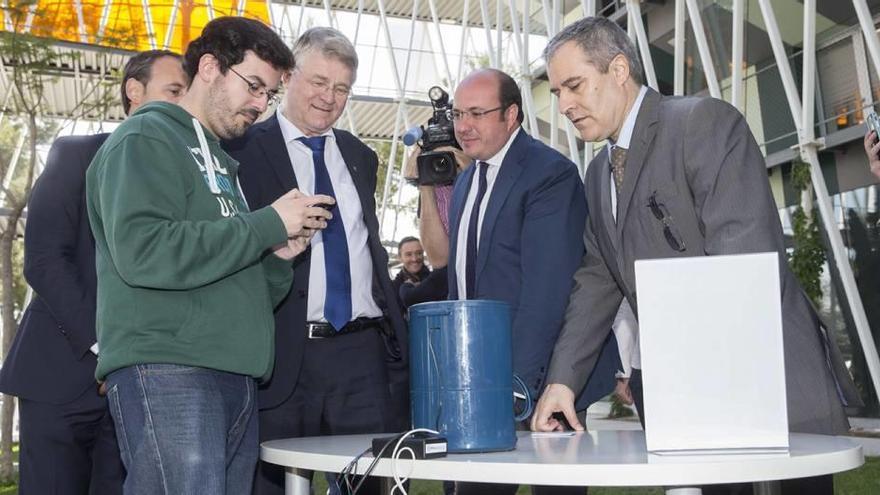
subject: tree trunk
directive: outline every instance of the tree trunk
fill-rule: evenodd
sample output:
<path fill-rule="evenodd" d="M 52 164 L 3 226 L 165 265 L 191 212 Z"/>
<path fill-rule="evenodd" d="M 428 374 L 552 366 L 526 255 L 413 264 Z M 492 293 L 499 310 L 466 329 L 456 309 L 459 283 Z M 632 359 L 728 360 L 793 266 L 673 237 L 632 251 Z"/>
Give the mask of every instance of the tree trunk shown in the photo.
<path fill-rule="evenodd" d="M 16 215 L 10 215 L 6 227 L 0 236 L 0 279 L 2 279 L 2 354 L 5 359 L 17 329 L 17 324 L 14 312 L 14 305 L 12 250 L 15 237 L 15 226 L 20 216 L 20 212 Z M 8 483 L 15 480 L 15 470 L 13 464 L 12 439 L 13 427 L 13 420 L 15 409 L 15 397 L 3 394 L 0 409 L 0 483 Z"/>
<path fill-rule="evenodd" d="M 32 112 L 28 117 L 29 147 L 29 161 L 25 185 L 21 194 L 7 194 L 10 212 L 3 230 L 0 234 L 0 290 L 2 290 L 2 305 L 0 309 L 2 313 L 2 341 L 0 345 L 3 361 L 6 357 L 18 328 L 15 312 L 16 305 L 14 287 L 14 267 L 12 261 L 13 247 L 17 237 L 17 226 L 27 202 L 35 172 L 37 135 L 36 114 Z M 0 483 L 7 483 L 16 481 L 16 472 L 13 463 L 12 441 L 13 423 L 16 403 L 14 397 L 3 394 L 0 409 Z"/>

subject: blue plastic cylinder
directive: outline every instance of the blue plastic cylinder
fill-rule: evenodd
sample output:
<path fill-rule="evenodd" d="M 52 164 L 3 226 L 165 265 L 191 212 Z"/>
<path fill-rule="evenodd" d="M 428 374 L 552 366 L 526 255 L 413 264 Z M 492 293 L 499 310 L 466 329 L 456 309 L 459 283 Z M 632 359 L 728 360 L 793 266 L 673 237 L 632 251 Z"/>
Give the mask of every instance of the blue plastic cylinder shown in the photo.
<path fill-rule="evenodd" d="M 413 427 L 436 429 L 447 438 L 448 452 L 484 452 L 512 450 L 516 444 L 512 381 L 511 321 L 509 304 L 497 301 L 474 300 L 433 302 L 415 305 L 410 308 L 410 375 Z"/>

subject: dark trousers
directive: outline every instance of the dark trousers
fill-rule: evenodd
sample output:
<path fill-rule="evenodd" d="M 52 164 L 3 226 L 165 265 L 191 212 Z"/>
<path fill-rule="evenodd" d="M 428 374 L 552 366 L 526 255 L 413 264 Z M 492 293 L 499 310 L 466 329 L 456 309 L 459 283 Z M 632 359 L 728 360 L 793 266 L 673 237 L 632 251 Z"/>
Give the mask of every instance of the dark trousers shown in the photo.
<path fill-rule="evenodd" d="M 783 495 L 833 495 L 833 475 L 820 476 L 781 481 L 781 491 Z M 738 483 L 734 484 L 727 484 L 709 485 L 701 487 L 704 495 L 752 495 L 754 486 L 750 483 Z M 645 413 L 643 398 L 642 373 L 640 369 L 633 369 L 629 384 L 643 430 L 645 425 L 644 421 Z"/>
<path fill-rule="evenodd" d="M 70 403 L 58 405 L 19 399 L 20 433 L 20 476 L 19 493 L 23 495 L 86 495 L 108 495 L 121 494 L 125 474 L 119 452 L 113 423 L 105 398 L 97 394 L 97 387 L 91 387 Z"/>
<path fill-rule="evenodd" d="M 386 433 L 396 431 L 399 422 L 394 413 L 399 409 L 392 403 L 385 357 L 387 353 L 381 338 L 376 330 L 365 330 L 323 339 L 307 340 L 303 363 L 294 392 L 286 401 L 274 408 L 259 411 L 260 442 L 275 439 L 310 436 L 370 433 Z M 257 495 L 280 495 L 284 493 L 284 470 L 279 466 L 260 462 L 253 492 Z M 357 493 L 379 493 L 379 478 L 374 478 Z"/>

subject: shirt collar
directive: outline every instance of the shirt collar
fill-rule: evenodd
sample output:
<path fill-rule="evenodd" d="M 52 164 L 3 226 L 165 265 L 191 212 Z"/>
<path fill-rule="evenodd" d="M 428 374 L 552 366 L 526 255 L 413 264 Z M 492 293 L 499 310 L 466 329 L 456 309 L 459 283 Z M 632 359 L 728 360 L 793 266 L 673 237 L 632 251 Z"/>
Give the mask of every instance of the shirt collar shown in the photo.
<path fill-rule="evenodd" d="M 639 93 L 628 114 L 621 129 L 620 133 L 616 142 L 609 138 L 608 141 L 609 151 L 610 153 L 612 147 L 617 146 L 621 147 L 625 149 L 629 149 L 634 128 L 641 105 L 647 90 L 647 86 L 641 86 Z"/>
<path fill-rule="evenodd" d="M 491 166 L 496 166 L 500 167 L 503 162 L 506 155 L 513 142 L 521 130 L 521 127 L 518 127 L 511 135 L 505 145 L 493 156 L 487 160 L 477 160 L 477 162 L 482 161 L 486 162 Z"/>
<path fill-rule="evenodd" d="M 285 143 L 290 143 L 306 135 L 282 113 L 280 106 L 276 112 L 281 132 Z M 331 128 L 320 135 L 328 136 L 332 139 L 334 138 L 334 134 Z"/>

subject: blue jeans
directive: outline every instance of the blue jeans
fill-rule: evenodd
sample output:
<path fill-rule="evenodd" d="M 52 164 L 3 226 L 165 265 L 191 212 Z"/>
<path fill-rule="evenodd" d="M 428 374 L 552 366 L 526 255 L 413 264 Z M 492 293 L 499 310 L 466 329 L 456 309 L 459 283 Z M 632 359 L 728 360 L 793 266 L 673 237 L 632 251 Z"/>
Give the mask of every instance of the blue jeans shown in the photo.
<path fill-rule="evenodd" d="M 251 377 L 196 367 L 166 364 L 144 364 L 122 368 L 111 373 L 107 378 L 111 414 L 115 422 L 120 452 L 127 473 L 123 492 L 128 495 L 250 494 L 258 455 L 258 436 L 254 381 Z"/>

